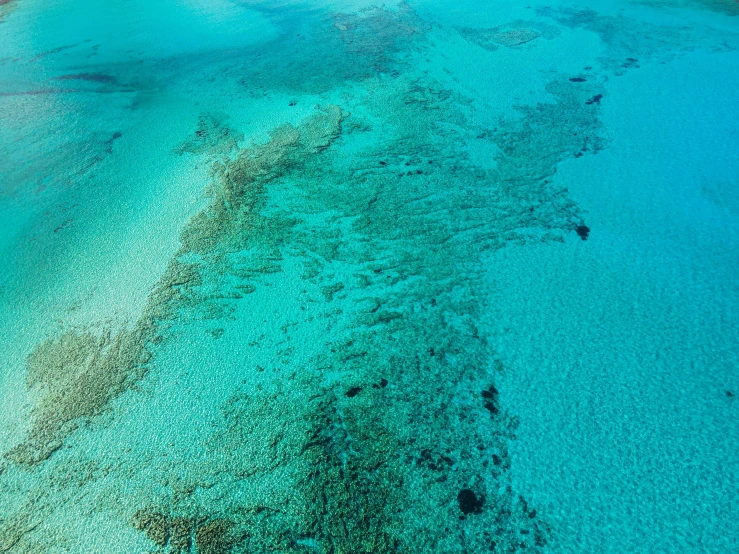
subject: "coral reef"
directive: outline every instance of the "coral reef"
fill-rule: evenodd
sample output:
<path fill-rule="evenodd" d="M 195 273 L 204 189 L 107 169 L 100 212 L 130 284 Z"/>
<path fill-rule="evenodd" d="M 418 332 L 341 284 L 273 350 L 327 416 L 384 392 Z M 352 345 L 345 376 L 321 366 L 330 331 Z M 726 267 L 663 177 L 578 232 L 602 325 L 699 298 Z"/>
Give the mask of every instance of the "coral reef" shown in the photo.
<path fill-rule="evenodd" d="M 243 68 L 241 82 L 247 92 L 260 95 L 267 91 L 283 91 L 291 95 L 318 94 L 370 79 L 382 73 L 397 74 L 399 67 L 408 65 L 401 55 L 409 50 L 410 46 L 421 42 L 429 26 L 406 3 L 400 3 L 395 10 L 379 7 L 372 7 L 353 13 L 317 13 L 312 9 L 295 5 L 290 6 L 290 16 L 277 16 L 272 6 L 255 1 L 252 6 L 274 22 L 281 31 L 276 39 L 265 46 L 270 52 L 271 56 L 263 56 L 261 48 L 250 54 L 248 66 Z M 295 55 L 296 51 L 312 53 L 310 55 Z"/>
<path fill-rule="evenodd" d="M 109 402 L 144 376 L 152 354 L 149 347 L 164 340 L 167 330 L 185 308 L 198 308 L 203 317 L 218 318 L 229 312 L 221 301 L 235 298 L 233 294 L 219 293 L 210 296 L 196 290 L 203 285 L 201 265 L 181 262 L 178 257 L 188 253 L 196 253 L 223 271 L 228 271 L 222 258 L 224 253 L 254 246 L 256 234 L 264 233 L 267 240 L 273 239 L 268 221 L 258 213 L 263 205 L 264 186 L 287 171 L 300 166 L 302 159 L 325 149 L 338 136 L 344 113 L 337 107 L 330 106 L 298 127 L 286 126 L 276 129 L 270 142 L 244 150 L 226 166 L 218 165 L 212 201 L 188 223 L 182 233 L 182 249 L 171 262 L 151 293 L 140 319 L 131 328 L 114 332 L 108 329 L 97 335 L 87 330 L 68 330 L 56 339 L 49 339 L 38 345 L 28 358 L 28 387 L 42 390 L 27 439 L 7 452 L 4 456 L 17 463 L 33 465 L 46 459 L 61 446 L 65 437 L 75 430 L 81 419 L 99 415 Z M 271 271 L 258 259 L 250 269 L 253 274 Z M 267 246 L 274 249 L 274 244 L 268 242 Z"/>
<path fill-rule="evenodd" d="M 550 18 L 566 27 L 583 29 L 596 33 L 606 47 L 603 55 L 599 59 L 601 67 L 609 73 L 619 76 L 633 69 L 638 69 L 637 61 L 660 63 L 668 62 L 677 56 L 693 50 L 697 43 L 719 50 L 731 49 L 729 42 L 736 39 L 697 24 L 689 28 L 663 25 L 633 19 L 624 15 L 603 15 L 589 8 L 583 9 L 542 7 L 536 10 L 539 15 Z M 718 6 L 722 0 L 689 0 L 695 4 Z"/>
<path fill-rule="evenodd" d="M 214 457 L 201 467 L 203 488 L 218 478 L 224 496 L 237 499 L 241 480 L 248 477 L 250 494 L 227 510 L 189 495 L 178 496 L 169 513 L 209 514 L 229 519 L 244 541 L 237 546 L 251 552 L 423 552 L 513 551 L 542 549 L 550 533 L 547 525 L 510 488 L 508 442 L 514 439 L 516 422 L 498 403 L 494 377 L 501 367 L 475 322 L 482 308 L 478 267 L 486 253 L 514 242 L 561 240 L 582 221 L 577 206 L 549 182 L 558 161 L 584 148 L 598 151 L 597 105 L 585 104 L 598 84 L 574 83 L 563 77 L 548 86 L 557 102 L 519 108 L 522 118 L 504 122 L 485 138 L 498 144 L 501 154 L 489 168 L 473 166 L 455 147 L 470 130 L 448 91 L 410 81 L 387 88 L 377 86 L 363 104 L 393 122 L 387 128 L 373 130 L 359 121 L 341 140 L 352 156 L 314 149 L 315 157 L 289 174 L 291 196 L 280 198 L 292 211 L 335 215 L 333 220 L 302 221 L 285 229 L 280 241 L 306 264 L 305 281 L 323 299 L 339 298 L 349 322 L 300 373 L 271 373 L 277 392 L 235 396 L 224 409 L 227 431 L 215 435 L 209 445 Z M 230 223 L 201 231 L 208 241 L 182 241 L 202 257 L 216 259 L 219 251 L 236 251 Z M 225 184 L 232 198 L 215 213 L 228 214 L 227 206 L 254 206 L 260 217 L 268 210 L 268 200 L 247 204 L 241 201 L 254 182 L 240 179 L 238 185 Z M 279 130 L 269 148 L 275 160 L 284 160 L 297 139 L 294 129 Z M 338 281 L 330 266 L 338 262 L 354 277 Z M 353 224 L 342 233 L 322 227 L 347 220 Z M 382 145 L 363 139 L 363 133 L 383 133 Z M 454 129 L 438 124 L 442 121 L 460 124 Z M 354 139 L 366 146 L 348 149 Z M 275 480 L 287 483 L 275 493 Z"/>
<path fill-rule="evenodd" d="M 8 552 L 16 546 L 26 534 L 31 532 L 41 524 L 40 520 L 30 508 L 29 510 L 22 512 L 14 517 L 9 517 L 4 513 L 0 518 L 0 552 Z"/>
<path fill-rule="evenodd" d="M 233 531 L 234 523 L 227 519 L 215 519 L 199 526 L 195 533 L 195 541 L 196 549 L 199 554 L 227 554 L 236 545 L 241 541 L 241 537 Z"/>
<path fill-rule="evenodd" d="M 125 330 L 113 335 L 108 331 L 98 338 L 87 332 L 79 334 L 73 331 L 66 332 L 57 340 L 48 340 L 40 344 L 28 358 L 28 387 L 41 387 L 44 393 L 35 411 L 35 417 L 27 440 L 9 451 L 5 456 L 18 463 L 33 465 L 47 458 L 62 445 L 63 438 L 75 429 L 78 419 L 98 415 L 108 402 L 145 374 L 144 367 L 151 357 L 146 345 L 146 331 L 140 327 L 132 330 Z"/>
<path fill-rule="evenodd" d="M 132 522 L 133 527 L 145 533 L 148 539 L 160 548 L 169 547 L 170 552 L 183 554 L 193 552 L 200 554 L 227 554 L 244 539 L 244 534 L 236 532 L 234 522 L 225 518 L 212 518 L 204 517 L 197 520 L 185 517 L 171 517 L 155 511 L 145 510 L 139 510 L 134 515 Z"/>
<path fill-rule="evenodd" d="M 41 392 L 29 436 L 6 456 L 28 467 L 50 456 L 80 422 L 104 412 L 112 400 L 145 376 L 153 355 L 173 327 L 195 319 L 223 319 L 218 328 L 224 330 L 238 300 L 282 269 L 288 255 L 306 297 L 315 296 L 317 317 L 325 324 L 318 355 L 293 356 L 290 347 L 267 344 L 275 353 L 269 388 L 239 383 L 199 458 L 162 469 L 165 493 L 153 490 L 129 519 L 162 552 L 324 552 L 331 553 L 541 551 L 551 533 L 545 519 L 512 490 L 508 446 L 515 438 L 516 420 L 502 407 L 494 384 L 501 367 L 489 336 L 477 327 L 492 285 L 480 278 L 490 252 L 516 244 L 562 241 L 585 226 L 579 208 L 552 178 L 561 160 L 602 148 L 596 97 L 603 82 L 554 75 L 547 88 L 552 101 L 517 107 L 519 116 L 482 130 L 469 121 L 470 104 L 428 76 L 403 75 L 394 54 L 421 38 L 424 26 L 405 5 L 395 13 L 376 8 L 356 15 L 333 15 L 318 39 L 326 43 L 307 57 L 286 54 L 278 46 L 273 56 L 245 71 L 244 81 L 298 94 L 361 79 L 367 87 L 346 96 L 347 109 L 326 105 L 300 124 L 277 126 L 266 143 L 240 147 L 241 136 L 215 117 L 203 116 L 194 135 L 177 152 L 205 156 L 213 163 L 208 203 L 181 231 L 181 247 L 151 293 L 139 320 L 123 330 L 73 329 L 40 344 L 28 359 L 28 386 Z M 521 45 L 553 30 L 517 23 L 468 36 L 485 48 Z M 496 145 L 498 154 L 482 164 L 473 164 L 463 146 L 478 139 Z M 10 545 L 18 526 L 2 525 Z M 258 73 L 268 66 L 276 69 L 263 79 Z M 279 203 L 269 194 L 279 190 Z"/>
<path fill-rule="evenodd" d="M 489 51 L 494 51 L 501 47 L 516 47 L 532 41 L 540 37 L 549 40 L 557 37 L 560 32 L 555 26 L 543 24 L 539 22 L 517 20 L 504 25 L 491 28 L 460 28 L 459 33 L 468 40 Z"/>
<path fill-rule="evenodd" d="M 155 512 L 150 512 L 139 510 L 134 517 L 133 526 L 137 529 L 145 532 L 147 537 L 158 546 L 165 546 L 169 540 L 169 522 L 167 517 L 162 514 Z"/>
<path fill-rule="evenodd" d="M 411 38 L 422 31 L 426 27 L 405 2 L 399 4 L 398 11 L 390 12 L 383 8 L 373 7 L 367 8 L 356 14 L 352 13 L 347 14 L 339 13 L 334 16 L 334 25 L 341 33 L 341 39 L 350 55 L 369 59 L 377 70 L 387 70 L 387 63 L 398 50 Z"/>
<path fill-rule="evenodd" d="M 170 528 L 170 545 L 175 552 L 187 552 L 191 547 L 194 522 L 191 518 L 181 517 L 174 517 L 169 520 Z"/>
<path fill-rule="evenodd" d="M 238 149 L 238 143 L 243 139 L 243 135 L 234 131 L 225 125 L 222 117 L 216 117 L 212 115 L 201 115 L 198 121 L 198 127 L 193 138 L 187 140 L 177 147 L 175 151 L 180 154 L 188 153 L 192 154 L 212 156 L 221 156 L 226 155 L 233 151 Z"/>

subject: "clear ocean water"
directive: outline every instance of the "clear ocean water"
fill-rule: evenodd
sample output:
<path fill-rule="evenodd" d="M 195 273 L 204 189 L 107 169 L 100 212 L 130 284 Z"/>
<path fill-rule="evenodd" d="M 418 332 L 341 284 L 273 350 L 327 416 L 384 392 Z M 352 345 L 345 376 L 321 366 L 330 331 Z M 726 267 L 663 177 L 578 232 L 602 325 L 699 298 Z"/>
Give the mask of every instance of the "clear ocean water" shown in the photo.
<path fill-rule="evenodd" d="M 739 5 L 736 0 L 464 1 L 274 0 L 0 0 L 0 553 L 190 553 L 730 553 L 739 551 Z"/>

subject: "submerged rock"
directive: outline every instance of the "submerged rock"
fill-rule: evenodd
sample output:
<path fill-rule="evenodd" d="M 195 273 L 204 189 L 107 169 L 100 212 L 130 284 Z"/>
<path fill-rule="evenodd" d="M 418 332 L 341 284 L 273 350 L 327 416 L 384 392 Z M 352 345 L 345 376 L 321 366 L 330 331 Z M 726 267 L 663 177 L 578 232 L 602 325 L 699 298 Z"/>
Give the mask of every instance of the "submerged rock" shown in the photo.
<path fill-rule="evenodd" d="M 478 514 L 482 512 L 482 508 L 484 504 L 484 497 L 478 498 L 474 491 L 470 489 L 462 489 L 457 496 L 460 510 L 466 515 L 473 514 Z"/>
<path fill-rule="evenodd" d="M 578 236 L 584 241 L 588 239 L 590 231 L 589 227 L 585 225 L 578 225 L 575 230 Z"/>

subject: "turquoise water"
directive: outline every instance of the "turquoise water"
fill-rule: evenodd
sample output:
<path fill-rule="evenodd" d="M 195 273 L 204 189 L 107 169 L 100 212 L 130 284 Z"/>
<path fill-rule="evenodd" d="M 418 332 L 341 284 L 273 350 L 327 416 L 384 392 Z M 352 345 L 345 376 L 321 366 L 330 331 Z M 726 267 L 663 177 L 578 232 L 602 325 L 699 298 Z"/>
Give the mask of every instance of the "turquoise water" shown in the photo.
<path fill-rule="evenodd" d="M 306 3 L 218 0 L 94 3 L 87 0 L 0 0 L 0 482 L 0 553 L 471 553 L 739 552 L 739 280 L 739 4 L 734 0 L 693 0 L 543 4 L 433 0 L 378 4 L 362 0 Z"/>

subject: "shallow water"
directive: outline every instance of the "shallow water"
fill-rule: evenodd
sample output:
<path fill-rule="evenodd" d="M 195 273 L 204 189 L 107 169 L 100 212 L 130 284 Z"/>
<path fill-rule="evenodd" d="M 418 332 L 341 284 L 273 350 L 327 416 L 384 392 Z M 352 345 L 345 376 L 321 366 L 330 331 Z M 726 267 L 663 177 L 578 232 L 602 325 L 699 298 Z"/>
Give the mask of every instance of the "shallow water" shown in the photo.
<path fill-rule="evenodd" d="M 0 448 L 0 553 L 246 552 L 337 553 L 425 552 L 739 552 L 739 403 L 739 290 L 735 270 L 739 239 L 739 6 L 732 0 L 536 4 L 428 1 L 377 5 L 362 0 L 327 2 L 133 0 L 104 6 L 84 0 L 0 2 Z"/>

